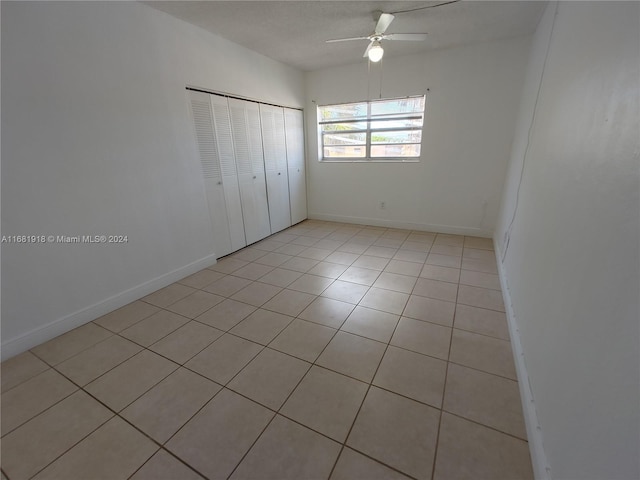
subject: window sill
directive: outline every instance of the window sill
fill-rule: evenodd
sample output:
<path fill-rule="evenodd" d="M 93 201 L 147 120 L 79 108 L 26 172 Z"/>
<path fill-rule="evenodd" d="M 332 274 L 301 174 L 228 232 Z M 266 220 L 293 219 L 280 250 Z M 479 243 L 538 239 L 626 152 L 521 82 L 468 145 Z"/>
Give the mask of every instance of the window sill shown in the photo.
<path fill-rule="evenodd" d="M 341 159 L 318 159 L 318 163 L 419 163 L 421 158 L 343 158 Z"/>

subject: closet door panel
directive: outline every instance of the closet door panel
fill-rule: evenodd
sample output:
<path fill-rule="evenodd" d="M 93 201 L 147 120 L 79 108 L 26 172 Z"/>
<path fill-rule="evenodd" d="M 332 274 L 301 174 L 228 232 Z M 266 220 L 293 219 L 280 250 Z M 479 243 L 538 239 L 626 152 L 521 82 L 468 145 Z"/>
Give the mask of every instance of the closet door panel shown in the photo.
<path fill-rule="evenodd" d="M 259 107 L 257 103 L 234 99 L 229 99 L 229 104 L 239 184 L 243 215 L 244 227 L 247 245 L 262 239 L 271 234 L 266 189 L 262 142 L 259 119 Z"/>
<path fill-rule="evenodd" d="M 203 173 L 205 190 L 212 225 L 215 254 L 218 258 L 233 252 L 225 194 L 222 179 L 222 174 L 220 162 L 220 154 L 217 143 L 211 103 L 208 94 L 191 91 L 189 95 L 192 118 L 194 123 L 197 145 Z"/>
<path fill-rule="evenodd" d="M 247 245 L 245 234 L 236 162 L 229 107 L 227 98 L 217 95 L 210 95 L 214 121 L 216 140 L 218 147 L 224 192 L 226 203 L 230 234 L 233 252 Z"/>
<path fill-rule="evenodd" d="M 291 225 L 289 198 L 289 188 L 286 149 L 284 114 L 283 108 L 260 104 L 260 114 L 264 151 L 264 159 L 266 174 L 266 181 L 271 227 L 273 233 L 283 230 Z"/>
<path fill-rule="evenodd" d="M 304 131 L 303 122 L 303 111 L 286 108 L 284 109 L 286 144 L 288 168 L 289 189 L 291 218 L 292 224 L 298 223 L 307 218 L 306 180 L 305 163 Z"/>

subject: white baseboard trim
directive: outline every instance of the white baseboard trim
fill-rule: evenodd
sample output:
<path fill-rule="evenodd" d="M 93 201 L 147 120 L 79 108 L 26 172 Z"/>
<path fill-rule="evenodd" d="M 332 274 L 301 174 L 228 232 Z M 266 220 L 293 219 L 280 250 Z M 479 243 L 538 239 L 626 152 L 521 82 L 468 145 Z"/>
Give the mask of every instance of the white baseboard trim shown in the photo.
<path fill-rule="evenodd" d="M 2 342 L 0 350 L 0 357 L 2 361 L 19 354 L 33 347 L 58 336 L 147 295 L 176 281 L 216 263 L 216 256 L 212 254 L 196 261 L 112 296 L 93 305 L 89 306 L 11 339 Z"/>
<path fill-rule="evenodd" d="M 530 382 L 526 368 L 524 355 L 510 293 L 504 267 L 501 261 L 502 255 L 497 238 L 494 238 L 494 246 L 497 259 L 498 273 L 503 295 L 511 342 L 513 351 L 525 422 L 534 476 L 535 480 L 551 480 L 551 470 L 544 451 L 542 430 L 539 424 Z"/>
<path fill-rule="evenodd" d="M 429 232 L 475 236 L 488 238 L 492 238 L 493 232 L 475 227 L 468 227 L 447 225 L 431 224 L 427 224 L 412 222 L 408 222 L 378 218 L 347 216 L 331 214 L 315 213 L 309 212 L 308 218 L 314 220 L 329 221 L 391 228 L 406 229 Z"/>

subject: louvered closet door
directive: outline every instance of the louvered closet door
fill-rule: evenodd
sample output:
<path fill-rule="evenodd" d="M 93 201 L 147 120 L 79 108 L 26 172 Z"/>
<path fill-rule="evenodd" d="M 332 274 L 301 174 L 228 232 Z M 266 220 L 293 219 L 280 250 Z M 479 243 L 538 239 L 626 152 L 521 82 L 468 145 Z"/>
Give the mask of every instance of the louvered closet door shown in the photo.
<path fill-rule="evenodd" d="M 220 162 L 229 226 L 232 250 L 235 251 L 247 245 L 245 236 L 243 218 L 234 149 L 229 108 L 227 98 L 222 96 L 210 94 L 213 113 L 215 135 L 220 155 Z"/>
<path fill-rule="evenodd" d="M 303 119 L 303 111 L 286 108 L 284 110 L 286 143 L 291 218 L 292 225 L 307 219 L 306 179 L 305 174 L 305 153 Z"/>
<path fill-rule="evenodd" d="M 260 112 L 264 151 L 264 158 L 271 230 L 274 233 L 291 226 L 288 177 L 286 153 L 286 146 L 283 108 L 260 104 Z"/>
<path fill-rule="evenodd" d="M 215 253 L 218 258 L 233 252 L 231 236 L 229 225 L 220 159 L 220 153 L 217 141 L 211 103 L 209 94 L 189 91 L 192 117 L 194 122 L 197 143 L 203 172 L 206 195 L 212 224 Z"/>
<path fill-rule="evenodd" d="M 229 98 L 229 103 L 237 169 L 245 232 L 247 244 L 257 242 L 271 234 L 267 196 L 259 107 L 258 103 Z"/>

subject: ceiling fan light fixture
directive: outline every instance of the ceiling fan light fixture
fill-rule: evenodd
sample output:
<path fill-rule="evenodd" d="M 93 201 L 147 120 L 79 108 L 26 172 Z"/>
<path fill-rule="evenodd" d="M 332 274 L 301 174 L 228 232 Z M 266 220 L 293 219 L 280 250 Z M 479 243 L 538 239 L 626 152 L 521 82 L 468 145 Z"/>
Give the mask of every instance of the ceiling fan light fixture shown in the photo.
<path fill-rule="evenodd" d="M 368 56 L 369 60 L 373 62 L 377 62 L 381 60 L 383 56 L 384 52 L 384 50 L 381 45 L 378 41 L 374 41 L 372 45 L 369 49 L 368 52 Z"/>

